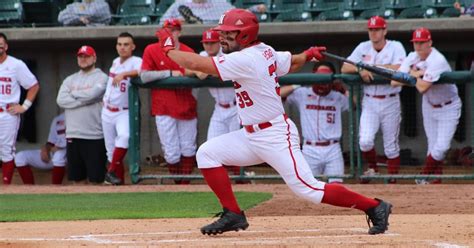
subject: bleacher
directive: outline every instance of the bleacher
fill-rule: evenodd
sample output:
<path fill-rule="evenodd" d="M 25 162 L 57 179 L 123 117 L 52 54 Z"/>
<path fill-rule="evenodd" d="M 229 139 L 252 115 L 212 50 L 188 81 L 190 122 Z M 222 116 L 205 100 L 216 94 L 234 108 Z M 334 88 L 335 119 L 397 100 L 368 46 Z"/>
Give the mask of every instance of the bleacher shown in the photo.
<path fill-rule="evenodd" d="M 407 0 L 234 0 L 230 3 L 239 8 L 248 8 L 257 4 L 265 4 L 267 12 L 256 14 L 261 22 L 301 22 L 343 20 L 360 20 L 367 19 L 374 15 L 379 15 L 389 19 L 432 18 L 455 18 L 461 15 L 460 11 L 452 6 L 457 0 L 423 0 L 419 1 Z M 70 3 L 79 0 L 2 0 L 0 7 L 0 27 L 48 27 L 61 25 L 57 22 L 57 14 Z M 112 25 L 146 25 L 158 23 L 160 18 L 174 1 L 170 0 L 121 0 L 119 5 L 111 9 L 118 9 L 113 15 Z M 474 3 L 474 0 L 459 0 L 461 5 L 467 7 Z"/>

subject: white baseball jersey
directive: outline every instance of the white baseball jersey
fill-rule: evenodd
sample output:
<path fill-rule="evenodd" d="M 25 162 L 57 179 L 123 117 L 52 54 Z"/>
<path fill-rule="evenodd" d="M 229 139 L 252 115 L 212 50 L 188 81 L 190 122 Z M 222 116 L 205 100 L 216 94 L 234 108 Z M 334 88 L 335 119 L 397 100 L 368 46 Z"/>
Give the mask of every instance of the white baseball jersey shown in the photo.
<path fill-rule="evenodd" d="M 374 49 L 371 41 L 366 41 L 359 44 L 348 58 L 350 60 L 356 62 L 363 62 L 367 64 L 374 65 L 392 65 L 401 64 L 406 56 L 406 52 L 402 44 L 397 41 L 387 40 L 385 46 L 381 51 L 377 51 Z M 364 93 L 371 95 L 387 95 L 400 92 L 402 87 L 393 87 L 389 85 L 364 85 Z"/>
<path fill-rule="evenodd" d="M 130 78 L 126 78 L 120 82 L 120 86 L 115 86 L 112 84 L 113 78 L 117 75 L 121 73 L 135 70 L 140 71 L 142 60 L 140 57 L 132 56 L 122 63 L 120 63 L 120 57 L 114 59 L 113 63 L 109 71 L 109 77 L 105 94 L 103 99 L 105 104 L 115 107 L 124 108 L 128 108 L 128 88 L 130 84 Z"/>
<path fill-rule="evenodd" d="M 224 81 L 231 80 L 234 82 L 234 86 L 239 115 L 242 125 L 249 125 L 261 123 L 273 119 L 278 116 L 284 114 L 284 110 L 279 93 L 279 86 L 277 77 L 284 75 L 289 71 L 291 64 L 291 53 L 287 52 L 277 52 L 270 47 L 263 43 L 261 43 L 241 50 L 239 53 L 234 53 L 213 57 L 213 61 L 219 73 L 220 78 Z M 254 60 L 254 64 L 249 64 L 248 60 Z M 238 81 L 232 80 L 237 78 Z"/>
<path fill-rule="evenodd" d="M 53 119 L 52 123 L 51 121 L 50 129 L 48 137 L 48 143 L 52 143 L 55 147 L 60 148 L 66 148 L 66 135 L 65 133 L 66 129 L 64 112 Z"/>
<path fill-rule="evenodd" d="M 444 72 L 452 72 L 451 68 L 445 57 L 436 49 L 432 47 L 432 51 L 426 59 L 427 60 L 422 61 L 416 52 L 411 52 L 408 56 L 403 62 L 399 70 L 403 72 L 409 72 L 410 69 L 415 70 L 424 70 L 423 80 L 429 82 L 435 82 L 440 79 L 440 75 Z M 427 99 L 429 103 L 434 104 L 441 104 L 453 99 L 458 96 L 458 92 L 457 88 L 455 84 L 436 84 L 431 86 L 427 92 L 423 94 L 423 97 Z"/>
<path fill-rule="evenodd" d="M 348 109 L 348 97 L 336 91 L 331 91 L 328 95 L 324 96 L 317 95 L 311 88 L 305 87 L 301 87 L 293 91 L 293 92 L 287 99 L 288 104 L 295 104 L 298 108 L 301 117 L 302 135 L 305 140 L 314 141 L 326 141 L 339 140 L 342 134 L 342 130 L 341 112 Z"/>
<path fill-rule="evenodd" d="M 20 86 L 26 89 L 28 89 L 35 85 L 38 82 L 36 78 L 27 67 L 24 62 L 12 56 L 8 55 L 5 61 L 0 64 L 0 106 L 3 107 L 10 103 L 19 103 L 21 91 Z"/>
<path fill-rule="evenodd" d="M 226 104 L 233 103 L 235 100 L 235 93 L 233 88 L 228 87 L 220 88 L 216 88 L 210 87 L 209 90 L 210 93 L 217 103 Z M 202 51 L 199 55 L 207 57 L 209 56 L 206 51 Z M 217 56 L 221 56 L 222 52 L 220 50 Z"/>

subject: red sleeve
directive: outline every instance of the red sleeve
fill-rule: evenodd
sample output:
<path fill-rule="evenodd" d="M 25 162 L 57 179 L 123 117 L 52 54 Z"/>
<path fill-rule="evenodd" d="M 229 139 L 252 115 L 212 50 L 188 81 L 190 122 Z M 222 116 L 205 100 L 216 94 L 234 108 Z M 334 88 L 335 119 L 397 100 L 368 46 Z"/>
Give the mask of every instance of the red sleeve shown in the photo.
<path fill-rule="evenodd" d="M 153 58 L 152 59 L 153 53 L 152 46 L 150 45 L 146 47 L 143 54 L 142 61 L 141 70 L 147 71 L 156 70 L 156 66 L 155 66 Z"/>

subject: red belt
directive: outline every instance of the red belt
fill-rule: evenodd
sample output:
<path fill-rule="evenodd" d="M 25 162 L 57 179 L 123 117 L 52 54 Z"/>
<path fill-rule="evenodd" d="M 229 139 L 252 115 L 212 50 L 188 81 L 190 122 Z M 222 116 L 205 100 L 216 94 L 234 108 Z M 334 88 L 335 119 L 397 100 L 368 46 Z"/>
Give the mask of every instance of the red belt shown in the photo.
<path fill-rule="evenodd" d="M 10 108 L 10 104 L 5 105 L 5 108 L 0 107 L 0 113 L 6 111 Z"/>
<path fill-rule="evenodd" d="M 366 96 L 375 98 L 380 99 L 384 99 L 390 97 L 394 97 L 398 95 L 395 93 L 392 94 L 386 95 L 373 95 L 365 94 Z"/>
<path fill-rule="evenodd" d="M 252 125 L 245 125 L 243 126 L 248 133 L 253 133 L 259 130 L 262 130 L 268 128 L 272 126 L 272 123 L 270 122 L 265 122 L 261 123 Z M 284 119 L 286 120 L 288 118 L 286 114 L 284 114 Z M 259 128 L 256 130 L 255 126 Z"/>
<path fill-rule="evenodd" d="M 446 105 L 448 105 L 452 103 L 451 99 L 450 101 L 444 102 L 446 103 L 438 104 L 431 104 L 433 108 L 441 108 Z"/>
<path fill-rule="evenodd" d="M 332 144 L 335 144 L 339 142 L 338 140 L 331 140 L 327 141 L 323 141 L 317 142 L 306 141 L 307 146 L 308 145 L 319 146 L 328 146 Z"/>
<path fill-rule="evenodd" d="M 118 108 L 120 107 L 114 107 L 107 105 L 106 104 L 106 108 L 110 111 L 113 112 L 117 112 L 121 110 L 128 110 L 128 107 Z"/>
<path fill-rule="evenodd" d="M 235 100 L 233 103 L 226 103 L 228 104 L 219 103 L 217 104 L 221 107 L 227 109 L 231 107 L 236 105 L 236 104 Z"/>

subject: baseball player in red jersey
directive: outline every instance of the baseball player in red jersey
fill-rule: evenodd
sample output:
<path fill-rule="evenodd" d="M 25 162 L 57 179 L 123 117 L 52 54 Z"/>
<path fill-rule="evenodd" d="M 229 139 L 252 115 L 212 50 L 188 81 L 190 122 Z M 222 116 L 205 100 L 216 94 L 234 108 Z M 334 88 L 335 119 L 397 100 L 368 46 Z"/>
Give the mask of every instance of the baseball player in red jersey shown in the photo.
<path fill-rule="evenodd" d="M 34 177 L 30 166 L 36 168 L 46 170 L 52 170 L 51 184 L 62 184 L 65 172 L 65 169 L 67 161 L 66 146 L 65 117 L 63 113 L 54 118 L 51 123 L 47 142 L 41 149 L 33 150 L 27 150 L 17 153 L 15 157 L 15 162 L 17 169 L 24 184 L 34 184 Z"/>
<path fill-rule="evenodd" d="M 151 93 L 152 101 L 151 110 L 156 122 L 157 129 L 161 144 L 168 167 L 171 174 L 191 174 L 196 162 L 195 153 L 196 155 L 197 119 L 196 100 L 192 93 L 191 88 L 178 88 L 174 89 L 152 89 Z M 162 51 L 162 46 L 163 40 L 147 46 L 144 52 L 143 57 L 141 77 L 144 82 L 160 79 L 175 75 L 185 75 L 185 69 L 174 62 Z M 174 19 L 170 19 L 164 22 L 163 28 L 168 30 L 172 33 L 176 48 L 188 54 L 194 53 L 193 49 L 178 41 L 181 31 L 181 21 Z M 189 184 L 189 180 L 174 180 L 178 184 Z"/>
<path fill-rule="evenodd" d="M 298 131 L 295 125 L 285 114 L 280 95 L 278 77 L 298 70 L 308 61 L 314 58 L 319 60 L 324 59 L 320 52 L 325 51 L 325 47 L 312 47 L 300 54 L 293 55 L 289 52 L 277 52 L 271 47 L 257 40 L 259 25 L 255 15 L 243 9 L 232 9 L 223 14 L 215 30 L 220 31 L 221 46 L 225 55 L 214 57 L 205 57 L 180 51 L 175 48 L 169 30 L 163 29 L 158 32 L 164 52 L 170 58 L 185 68 L 206 73 L 210 75 L 217 75 L 224 81 L 233 80 L 238 108 L 238 113 L 244 128 L 214 138 L 201 145 L 197 153 L 198 165 L 207 183 L 216 195 L 223 207 L 223 211 L 218 220 L 201 228 L 203 234 L 215 234 L 231 231 L 245 230 L 249 225 L 235 198 L 227 172 L 222 165 L 227 164 L 247 166 L 266 162 L 278 172 L 289 187 L 295 194 L 316 204 L 323 203 L 362 210 L 368 215 L 373 225 L 369 230 L 369 234 L 379 234 L 387 230 L 391 204 L 378 199 L 372 199 L 351 191 L 340 184 L 327 184 L 315 179 L 301 152 Z"/>
<path fill-rule="evenodd" d="M 369 168 L 365 174 L 374 174 L 378 172 L 374 142 L 376 134 L 380 128 L 383 135 L 384 151 L 387 158 L 387 168 L 389 174 L 398 174 L 400 165 L 399 148 L 399 134 L 401 118 L 401 107 L 399 93 L 402 87 L 393 87 L 389 85 L 381 85 L 371 84 L 373 77 L 371 73 L 365 70 L 360 71 L 353 65 L 345 63 L 341 69 L 341 73 L 359 73 L 365 83 L 364 87 L 364 95 L 362 103 L 362 112 L 360 117 L 359 144 L 363 156 L 367 162 Z M 370 40 L 360 43 L 348 58 L 355 62 L 362 62 L 373 65 L 378 65 L 396 70 L 399 67 L 406 55 L 405 49 L 400 42 L 386 39 L 387 29 L 386 21 L 381 16 L 373 16 L 368 20 L 367 27 Z M 390 183 L 395 183 L 395 180 L 390 180 Z M 369 182 L 364 180 L 362 183 Z"/>
<path fill-rule="evenodd" d="M 425 28 L 418 28 L 413 33 L 412 40 L 415 51 L 410 53 L 397 70 L 408 73 L 417 78 L 416 87 L 419 92 L 423 94 L 422 105 L 423 123 L 428 142 L 428 150 L 422 174 L 442 174 L 442 162 L 449 148 L 461 115 L 461 109 L 462 103 L 458 94 L 458 90 L 456 84 L 437 84 L 433 85 L 440 77 L 443 72 L 450 72 L 451 68 L 447 60 L 436 48 L 432 47 L 432 40 L 430 31 Z M 441 180 L 428 181 L 423 179 L 415 181 L 418 184 L 437 183 L 441 183 Z M 402 84 L 392 80 L 392 85 L 398 86 Z"/>
<path fill-rule="evenodd" d="M 11 182 L 15 167 L 14 159 L 15 153 L 15 144 L 20 122 L 20 115 L 28 110 L 35 98 L 39 90 L 39 86 L 38 81 L 28 68 L 24 62 L 7 54 L 8 46 L 8 40 L 5 34 L 0 33 L 0 156 L 2 160 L 2 178 L 4 184 L 10 184 Z M 22 104 L 23 105 L 19 105 L 21 90 L 20 86 L 27 90 L 26 98 Z"/>
<path fill-rule="evenodd" d="M 129 141 L 129 123 L 128 100 L 128 90 L 131 78 L 139 76 L 142 60 L 141 58 L 133 55 L 135 47 L 133 36 L 129 33 L 125 32 L 120 34 L 117 38 L 116 49 L 119 57 L 114 60 L 109 71 L 109 77 L 103 99 L 104 104 L 101 115 L 102 122 L 102 126 L 109 165 L 108 171 L 105 176 L 105 183 L 119 185 L 124 183 L 124 169 L 123 160 L 128 149 Z"/>

